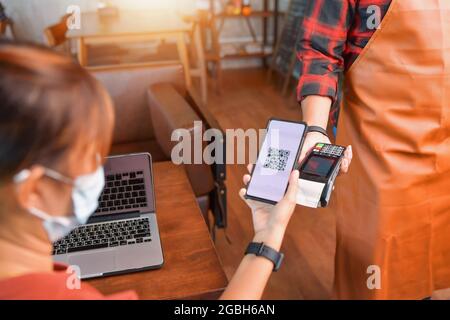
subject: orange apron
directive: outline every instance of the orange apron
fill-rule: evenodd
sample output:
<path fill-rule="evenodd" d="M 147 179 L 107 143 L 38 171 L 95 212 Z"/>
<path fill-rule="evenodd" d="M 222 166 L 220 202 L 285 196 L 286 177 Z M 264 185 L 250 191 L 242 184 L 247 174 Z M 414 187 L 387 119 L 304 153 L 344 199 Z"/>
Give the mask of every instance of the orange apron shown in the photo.
<path fill-rule="evenodd" d="M 336 255 L 335 296 L 341 299 L 420 299 L 431 295 L 433 290 L 450 287 L 450 0 L 394 0 L 379 29 L 345 76 L 344 96 L 338 128 L 337 144 L 353 146 L 354 158 L 349 173 L 338 180 L 332 209 L 337 213 L 337 246 Z"/>

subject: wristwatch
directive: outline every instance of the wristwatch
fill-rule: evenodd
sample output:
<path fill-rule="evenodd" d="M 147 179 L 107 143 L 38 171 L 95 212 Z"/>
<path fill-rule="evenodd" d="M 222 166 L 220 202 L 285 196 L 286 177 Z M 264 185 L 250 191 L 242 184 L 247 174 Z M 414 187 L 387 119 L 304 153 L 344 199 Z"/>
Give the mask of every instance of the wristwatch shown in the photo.
<path fill-rule="evenodd" d="M 328 133 L 327 132 L 324 128 L 317 126 L 308 126 L 307 131 L 307 133 L 313 132 L 317 132 L 322 134 L 326 136 L 327 137 L 328 137 Z"/>
<path fill-rule="evenodd" d="M 282 262 L 284 258 L 284 254 L 277 251 L 267 246 L 263 243 L 259 243 L 251 242 L 248 246 L 245 252 L 245 255 L 250 254 L 255 254 L 256 256 L 260 256 L 265 258 L 273 262 L 274 266 L 273 271 L 275 272 L 279 270 L 281 266 Z"/>

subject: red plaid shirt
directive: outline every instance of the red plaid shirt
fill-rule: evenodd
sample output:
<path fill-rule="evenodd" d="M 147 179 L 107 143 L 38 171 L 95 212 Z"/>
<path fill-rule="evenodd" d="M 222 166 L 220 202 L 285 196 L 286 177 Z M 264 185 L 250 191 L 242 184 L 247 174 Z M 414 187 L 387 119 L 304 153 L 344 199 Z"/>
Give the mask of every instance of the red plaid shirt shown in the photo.
<path fill-rule="evenodd" d="M 306 96 L 313 95 L 327 96 L 333 99 L 333 104 L 330 115 L 331 124 L 336 126 L 339 109 L 338 86 L 339 74 L 348 69 L 357 58 L 376 30 L 376 16 L 380 22 L 388 10 L 392 0 L 306 0 L 308 2 L 301 28 L 297 55 L 301 65 L 301 69 L 297 92 L 298 101 L 303 100 Z M 380 12 L 378 16 L 374 13 Z"/>

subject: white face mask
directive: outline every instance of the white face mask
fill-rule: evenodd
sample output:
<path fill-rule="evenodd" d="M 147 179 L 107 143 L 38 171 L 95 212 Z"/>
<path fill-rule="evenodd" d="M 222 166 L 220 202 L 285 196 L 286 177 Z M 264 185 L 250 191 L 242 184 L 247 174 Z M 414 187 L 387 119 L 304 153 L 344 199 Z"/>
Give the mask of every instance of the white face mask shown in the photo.
<path fill-rule="evenodd" d="M 65 216 L 52 216 L 41 210 L 31 207 L 27 209 L 29 213 L 43 220 L 43 225 L 47 233 L 50 240 L 54 242 L 62 238 L 68 234 L 74 229 L 81 224 L 85 224 L 98 207 L 98 200 L 103 190 L 105 182 L 103 166 L 100 166 L 95 172 L 78 177 L 73 180 L 62 175 L 54 170 L 48 169 L 45 170 L 45 175 L 53 179 L 73 186 L 72 194 L 73 216 L 69 217 Z M 17 174 L 14 178 L 15 183 L 19 183 L 25 181 L 29 176 L 30 170 L 23 170 Z"/>

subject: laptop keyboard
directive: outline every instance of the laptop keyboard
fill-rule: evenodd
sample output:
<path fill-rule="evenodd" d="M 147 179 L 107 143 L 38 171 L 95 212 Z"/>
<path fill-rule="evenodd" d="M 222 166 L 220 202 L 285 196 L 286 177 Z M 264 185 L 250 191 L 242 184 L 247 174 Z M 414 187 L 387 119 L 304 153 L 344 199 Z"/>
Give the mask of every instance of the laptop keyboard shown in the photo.
<path fill-rule="evenodd" d="M 81 251 L 137 244 L 152 241 L 151 237 L 149 219 L 147 218 L 140 218 L 129 220 L 121 220 L 112 222 L 84 225 L 79 227 L 74 230 L 67 236 L 53 244 L 53 255 L 57 255 Z"/>
<path fill-rule="evenodd" d="M 100 197 L 99 202 L 99 206 L 95 213 L 105 213 L 146 207 L 148 206 L 147 202 L 144 179 L 144 171 L 134 171 L 125 173 L 111 174 L 106 176 L 106 183 L 105 188 Z"/>

